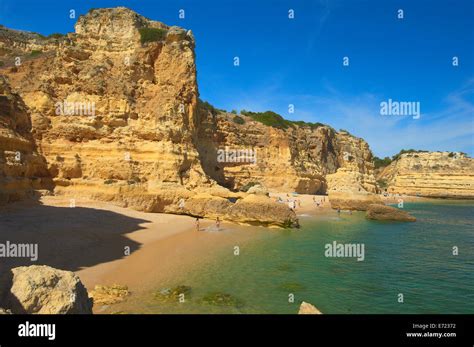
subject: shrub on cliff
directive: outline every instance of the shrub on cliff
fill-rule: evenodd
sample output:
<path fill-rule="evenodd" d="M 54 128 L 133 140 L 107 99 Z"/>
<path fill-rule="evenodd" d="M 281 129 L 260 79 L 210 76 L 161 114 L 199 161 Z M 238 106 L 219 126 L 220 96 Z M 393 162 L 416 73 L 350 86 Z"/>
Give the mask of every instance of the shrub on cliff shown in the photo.
<path fill-rule="evenodd" d="M 65 37 L 67 35 L 60 33 L 53 33 L 49 35 L 48 34 L 47 38 L 58 39 Z"/>
<path fill-rule="evenodd" d="M 288 121 L 291 123 L 297 125 L 301 127 L 308 127 L 312 129 L 315 129 L 319 127 L 325 126 L 325 124 L 318 122 L 315 123 L 302 121 Z"/>
<path fill-rule="evenodd" d="M 374 160 L 373 158 L 375 169 L 376 169 L 390 165 L 390 164 L 392 161 L 389 157 L 381 158 L 374 156 Z"/>
<path fill-rule="evenodd" d="M 233 121 L 234 123 L 242 125 L 245 124 L 245 120 L 241 117 L 236 115 L 233 117 Z"/>
<path fill-rule="evenodd" d="M 285 119 L 280 115 L 272 111 L 258 112 L 254 112 L 241 110 L 241 114 L 252 118 L 252 119 L 265 125 L 275 127 L 275 128 L 286 129 L 292 126 L 291 122 Z"/>
<path fill-rule="evenodd" d="M 241 110 L 240 114 L 250 117 L 254 120 L 259 122 L 265 125 L 270 126 L 281 129 L 295 128 L 295 125 L 301 127 L 308 127 L 312 129 L 315 129 L 322 126 L 325 126 L 325 124 L 317 122 L 316 123 L 301 121 L 294 121 L 285 119 L 280 115 L 272 111 L 258 112 L 254 112 L 245 110 Z"/>
<path fill-rule="evenodd" d="M 199 106 L 203 109 L 209 112 L 213 115 L 215 116 L 216 115 L 219 113 L 219 110 L 217 109 L 212 105 L 209 102 L 199 99 Z"/>
<path fill-rule="evenodd" d="M 424 153 L 429 151 L 423 150 L 407 149 L 403 149 L 398 153 L 393 156 L 392 157 L 392 161 L 394 161 L 398 159 L 402 154 L 411 153 Z"/>
<path fill-rule="evenodd" d="M 140 28 L 139 31 L 141 38 L 141 43 L 161 41 L 165 39 L 167 32 L 166 30 L 158 28 Z"/>

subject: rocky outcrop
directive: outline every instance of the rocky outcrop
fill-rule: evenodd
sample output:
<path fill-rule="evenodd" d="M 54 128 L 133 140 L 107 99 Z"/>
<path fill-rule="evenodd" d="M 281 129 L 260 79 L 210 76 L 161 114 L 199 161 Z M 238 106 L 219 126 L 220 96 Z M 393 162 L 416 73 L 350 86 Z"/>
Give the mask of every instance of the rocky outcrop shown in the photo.
<path fill-rule="evenodd" d="M 207 193 L 201 193 L 193 196 L 183 202 L 181 208 L 178 204 L 172 212 L 175 213 L 181 213 L 199 217 L 204 217 L 212 219 L 216 219 L 217 217 L 238 223 L 244 224 L 257 225 L 262 224 L 267 226 L 290 227 L 298 227 L 299 225 L 295 212 L 291 210 L 284 204 L 280 204 L 275 202 L 265 195 L 250 194 L 242 198 L 237 199 L 214 196 Z"/>
<path fill-rule="evenodd" d="M 387 193 L 438 198 L 474 198 L 474 159 L 470 158 L 465 154 L 457 152 L 418 152 L 403 154 L 389 165 L 378 175 L 377 180 L 385 185 Z"/>
<path fill-rule="evenodd" d="M 0 315 L 3 314 L 12 314 L 10 310 L 6 310 L 2 308 L 0 308 Z"/>
<path fill-rule="evenodd" d="M 412 216 L 407 212 L 394 207 L 377 204 L 373 204 L 368 207 L 366 214 L 367 219 L 377 220 L 398 221 L 412 222 L 416 221 L 416 217 Z"/>
<path fill-rule="evenodd" d="M 298 314 L 322 314 L 316 307 L 309 303 L 303 301 L 300 306 Z"/>
<path fill-rule="evenodd" d="M 31 177 L 37 186 L 49 180 L 55 194 L 73 197 L 84 197 L 114 202 L 123 206 L 150 212 L 188 213 L 193 215 L 211 217 L 218 213 L 222 218 L 240 222 L 256 223 L 258 210 L 265 225 L 297 225 L 293 214 L 286 206 L 261 198 L 244 198 L 245 194 L 233 198 L 228 190 L 225 196 L 208 193 L 211 197 L 199 196 L 199 189 L 213 190 L 220 185 L 237 192 L 256 182 L 267 189 L 250 189 L 250 195 L 266 194 L 266 190 L 305 193 L 323 193 L 339 184 L 339 176 L 350 177 L 345 183 L 368 192 L 374 191 L 372 155 L 366 142 L 343 131 L 337 132 L 329 126 L 294 122 L 284 129 L 262 124 L 247 116 L 242 116 L 243 122 L 234 122 L 234 115 L 207 107 L 199 102 L 194 51 L 194 38 L 191 31 L 150 20 L 124 7 L 92 10 L 77 20 L 74 33 L 47 39 L 36 34 L 1 30 L 0 43 L 5 60 L 11 60 L 15 54 L 24 54 L 20 65 L 0 68 L 17 94 L 18 103 L 23 105 L 17 116 L 31 123 L 14 137 L 20 139 L 18 146 L 29 146 L 30 157 L 37 155 L 35 172 L 20 173 L 5 171 L 3 175 L 8 183 L 15 177 Z M 220 162 L 217 155 L 218 149 L 256 149 L 256 160 L 253 164 L 237 162 Z M 176 208 L 184 198 L 188 209 Z M 336 175 L 336 179 L 328 180 L 329 175 Z"/>
<path fill-rule="evenodd" d="M 0 306 L 10 309 L 14 314 L 26 313 L 30 314 L 34 313 L 41 314 L 88 314 L 92 313 L 92 300 L 88 298 L 87 291 L 77 276 L 72 272 L 55 269 L 48 266 L 35 266 L 25 266 L 15 268 L 9 271 L 2 273 L 0 277 Z"/>
<path fill-rule="evenodd" d="M 214 113 L 201 110 L 199 113 L 202 124 L 200 128 L 198 149 L 205 172 L 220 184 L 233 189 L 240 189 L 250 184 L 262 184 L 273 192 L 295 192 L 307 194 L 326 193 L 331 186 L 326 177 L 342 169 L 349 173 L 355 172 L 355 184 L 360 185 L 364 190 L 375 191 L 375 180 L 373 174 L 372 154 L 366 142 L 343 131 L 337 132 L 330 127 L 322 124 L 317 126 L 300 123 L 291 124 L 286 128 L 278 128 L 262 124 L 247 116 L 240 115 L 241 122 L 234 122 L 236 115 L 215 110 Z M 229 151 L 252 150 L 255 154 L 256 161 L 218 162 L 218 151 Z"/>
<path fill-rule="evenodd" d="M 332 209 L 351 210 L 366 211 L 370 205 L 375 204 L 383 204 L 382 200 L 378 195 L 370 193 L 364 192 L 338 191 L 331 191 L 328 196 Z"/>
<path fill-rule="evenodd" d="M 197 103 L 197 90 L 194 54 L 194 39 L 191 32 L 147 19 L 125 8 L 91 10 L 87 15 L 80 17 L 75 27 L 76 33 L 68 35 L 68 40 L 57 45 L 54 55 L 24 62 L 15 73 L 6 71 L 12 84 L 19 92 L 31 114 L 34 136 L 42 155 L 47 159 L 49 173 L 60 187 L 73 186 L 90 192 L 100 191 L 107 179 L 133 184 L 140 183 L 144 186 L 158 182 L 172 182 L 192 187 L 211 182 L 202 171 L 193 140 L 197 123 L 195 110 Z M 149 41 L 149 34 L 158 36 Z"/>
<path fill-rule="evenodd" d="M 20 96 L 13 92 L 8 83 L 5 77 L 0 75 L 0 205 L 10 202 L 19 200 L 28 196 L 32 196 L 34 190 L 39 190 L 44 189 L 48 186 L 49 180 L 49 175 L 44 158 L 38 154 L 31 132 L 31 121 L 27 109 Z"/>

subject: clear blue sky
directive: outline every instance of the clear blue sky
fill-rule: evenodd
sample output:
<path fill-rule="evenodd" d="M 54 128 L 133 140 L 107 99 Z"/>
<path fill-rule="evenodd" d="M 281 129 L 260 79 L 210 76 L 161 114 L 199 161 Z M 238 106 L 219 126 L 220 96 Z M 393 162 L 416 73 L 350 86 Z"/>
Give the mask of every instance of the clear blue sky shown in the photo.
<path fill-rule="evenodd" d="M 274 110 L 289 119 L 327 123 L 337 129 L 343 128 L 367 140 L 377 156 L 391 155 L 403 148 L 461 151 L 474 155 L 474 0 L 330 0 L 326 1 L 270 0 L 227 0 L 213 1 L 147 0 L 107 1 L 0 0 L 0 23 L 8 27 L 38 32 L 43 34 L 72 32 L 75 20 L 69 19 L 69 9 L 75 9 L 78 15 L 86 13 L 89 8 L 126 6 L 151 19 L 191 29 L 195 34 L 199 86 L 201 97 L 219 108 L 257 111 Z M 421 116 L 418 120 L 408 116 L 380 116 L 380 102 L 389 100 L 421 102 Z M 452 67 L 452 56 L 459 56 L 459 67 Z M 185 9 L 186 19 L 178 19 L 178 9 Z M 347 68 L 341 64 L 344 56 L 349 56 L 350 64 Z M 401 21 L 397 17 L 397 9 L 403 9 L 405 18 Z M 288 9 L 295 9 L 295 19 L 288 19 Z M 295 104 L 295 114 L 288 114 L 288 104 Z M 234 56 L 240 57 L 240 67 L 233 67 Z"/>

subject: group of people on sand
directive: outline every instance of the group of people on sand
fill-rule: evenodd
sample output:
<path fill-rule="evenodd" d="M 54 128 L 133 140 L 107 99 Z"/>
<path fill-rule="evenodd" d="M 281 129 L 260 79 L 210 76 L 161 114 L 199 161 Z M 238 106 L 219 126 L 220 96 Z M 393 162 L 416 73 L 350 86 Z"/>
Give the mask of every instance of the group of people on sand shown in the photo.
<path fill-rule="evenodd" d="M 201 219 L 197 218 L 195 220 L 196 231 L 200 231 L 200 220 Z M 218 216 L 215 221 L 215 225 L 217 231 L 218 230 L 220 229 L 220 220 Z"/>
<path fill-rule="evenodd" d="M 313 201 L 316 205 L 318 207 L 322 207 L 324 204 L 326 200 L 325 201 L 325 196 L 322 197 L 322 199 L 318 200 L 317 201 L 315 196 L 313 196 Z"/>
<path fill-rule="evenodd" d="M 296 209 L 301 207 L 301 200 L 299 199 L 294 198 L 292 199 L 288 193 L 286 196 L 286 201 L 282 199 L 283 198 L 279 196 L 276 201 L 279 203 L 286 203 L 291 210 L 296 210 Z"/>

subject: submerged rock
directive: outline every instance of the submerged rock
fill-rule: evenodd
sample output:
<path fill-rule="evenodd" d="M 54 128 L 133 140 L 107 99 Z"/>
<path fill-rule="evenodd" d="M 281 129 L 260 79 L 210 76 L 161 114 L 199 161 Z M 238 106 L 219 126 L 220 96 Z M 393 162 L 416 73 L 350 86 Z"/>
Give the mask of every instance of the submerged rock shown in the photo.
<path fill-rule="evenodd" d="M 402 221 L 412 222 L 416 221 L 416 217 L 412 216 L 407 212 L 394 207 L 382 205 L 374 204 L 375 205 L 370 205 L 366 213 L 366 219 L 379 220 Z"/>
<path fill-rule="evenodd" d="M 130 293 L 127 286 L 123 286 L 116 284 L 110 286 L 96 285 L 93 291 L 91 291 L 90 295 L 93 299 L 95 305 L 108 305 L 113 304 L 124 301 L 125 299 Z"/>
<path fill-rule="evenodd" d="M 185 298 L 191 293 L 191 287 L 189 286 L 183 285 L 179 285 L 179 286 L 169 289 L 171 288 L 165 288 L 155 293 L 154 297 L 159 300 L 163 302 L 178 302 L 180 299 L 181 294 L 182 296 L 183 294 Z"/>
<path fill-rule="evenodd" d="M 300 306 L 298 314 L 322 314 L 316 307 L 309 303 L 303 301 Z"/>
<path fill-rule="evenodd" d="M 25 266 L 15 268 L 2 274 L 0 278 L 0 306 L 8 308 L 15 314 L 27 313 L 50 314 L 92 314 L 92 301 L 89 297 L 86 289 L 81 282 L 78 276 L 72 272 L 60 270 L 47 266 L 34 266 Z"/>
<path fill-rule="evenodd" d="M 202 302 L 210 305 L 221 306 L 226 306 L 239 307 L 243 306 L 243 302 L 230 294 L 226 293 L 216 292 L 211 292 L 202 298 Z"/>

